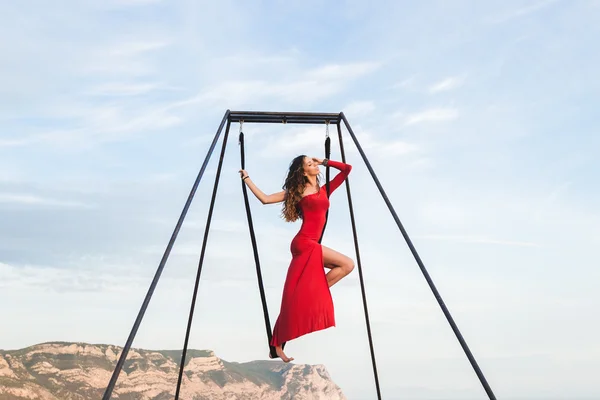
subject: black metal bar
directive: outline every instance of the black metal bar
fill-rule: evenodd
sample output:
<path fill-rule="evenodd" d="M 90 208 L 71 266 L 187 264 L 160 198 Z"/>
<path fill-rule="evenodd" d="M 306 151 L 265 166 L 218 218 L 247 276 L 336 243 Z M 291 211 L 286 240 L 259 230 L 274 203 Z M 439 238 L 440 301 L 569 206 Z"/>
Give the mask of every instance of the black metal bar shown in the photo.
<path fill-rule="evenodd" d="M 175 400 L 178 400 L 182 381 L 182 377 L 185 364 L 188 345 L 197 296 L 206 247 L 215 202 L 218 189 L 218 185 L 220 177 L 231 123 L 227 122 L 225 133 L 216 174 L 213 189 L 204 235 L 194 288 L 190 309 L 186 332 L 182 354 L 180 362 L 180 366 L 175 396 Z"/>
<path fill-rule="evenodd" d="M 243 119 L 238 120 L 231 120 L 231 122 L 238 122 L 243 120 L 243 122 L 248 124 L 252 123 L 267 124 L 281 124 L 285 125 L 288 124 L 292 124 L 296 125 L 299 124 L 303 124 L 316 125 L 325 124 L 326 122 L 325 120 L 317 119 L 289 119 L 284 121 L 279 119 L 265 119 L 259 118 L 255 119 L 249 118 L 251 119 Z M 336 121 L 331 121 L 330 124 L 332 125 L 336 125 L 339 123 Z"/>
<path fill-rule="evenodd" d="M 354 214 L 349 178 L 346 178 L 346 187 L 351 223 L 353 234 L 356 257 L 362 296 L 366 327 L 368 336 L 371 358 L 377 395 L 377 399 L 381 400 L 381 392 L 378 375 L 375 356 L 369 316 L 363 274 L 357 234 L 356 224 Z M 342 134 L 340 124 L 337 128 L 341 154 L 342 162 L 346 163 L 345 153 Z"/>
<path fill-rule="evenodd" d="M 204 173 L 215 146 L 225 123 L 231 111 L 227 110 L 216 133 L 199 172 L 190 192 L 181 214 L 160 262 L 152 282 L 146 295 L 122 352 L 103 396 L 103 400 L 109 400 L 113 390 L 139 327 L 162 272 L 184 220 L 190 206 L 195 193 Z"/>
<path fill-rule="evenodd" d="M 325 123 L 338 124 L 340 120 L 339 113 L 320 113 L 298 112 L 262 112 L 240 111 L 233 111 L 230 115 L 230 122 L 259 123 L 288 123 L 299 124 L 303 123 L 314 124 L 321 124 Z"/>
<path fill-rule="evenodd" d="M 245 123 L 263 123 L 286 124 L 315 124 L 315 125 L 327 123 L 328 119 L 308 118 L 300 118 L 296 117 L 286 118 L 260 117 L 241 117 L 238 119 L 230 119 L 233 123 L 242 121 Z M 337 120 L 333 120 L 329 122 L 332 124 L 336 124 L 339 122 Z"/>
<path fill-rule="evenodd" d="M 252 116 L 302 116 L 311 116 L 326 117 L 330 119 L 340 119 L 340 113 L 331 113 L 309 112 L 287 112 L 253 111 L 242 111 L 236 110 L 229 113 L 233 119 L 239 115 Z"/>
<path fill-rule="evenodd" d="M 352 130 L 351 126 L 342 111 L 340 116 L 352 138 L 364 161 L 395 221 L 403 236 L 428 284 L 440 306 L 449 323 L 473 368 L 485 390 L 488 395 L 490 400 L 495 400 L 496 398 L 462 335 L 459 330 L 443 300 L 432 280 L 405 229 L 385 192 L 374 171 L 364 152 Z"/>

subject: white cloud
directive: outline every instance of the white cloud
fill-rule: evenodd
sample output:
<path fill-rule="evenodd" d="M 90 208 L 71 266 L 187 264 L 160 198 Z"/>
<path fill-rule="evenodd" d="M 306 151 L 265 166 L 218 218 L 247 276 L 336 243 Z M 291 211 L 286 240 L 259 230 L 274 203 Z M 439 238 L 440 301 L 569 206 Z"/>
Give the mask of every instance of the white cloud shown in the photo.
<path fill-rule="evenodd" d="M 561 195 L 565 195 L 567 190 L 571 184 L 571 182 L 563 182 L 555 187 L 540 203 L 538 208 L 535 212 L 535 218 L 540 219 L 548 215 L 548 210 L 552 208 L 556 203 Z"/>
<path fill-rule="evenodd" d="M 289 153 L 307 153 L 307 155 L 312 156 L 315 149 L 320 149 L 324 147 L 325 133 L 325 126 L 320 125 L 318 126 L 305 126 L 289 128 L 284 132 L 263 137 L 261 140 L 265 142 L 260 155 L 265 158 L 280 157 L 283 153 L 287 157 Z M 330 135 L 333 135 L 332 129 L 336 129 L 330 126 Z"/>
<path fill-rule="evenodd" d="M 509 246 L 530 247 L 539 247 L 540 245 L 534 242 L 505 240 L 490 238 L 486 236 L 470 235 L 440 235 L 431 234 L 427 235 L 415 235 L 415 238 L 431 240 L 438 240 L 464 243 L 479 244 L 492 244 Z"/>
<path fill-rule="evenodd" d="M 473 211 L 457 202 L 445 201 L 430 201 L 421 203 L 419 209 L 419 214 L 425 222 L 439 224 L 443 226 L 453 225 L 454 226 L 459 226 L 467 220 L 471 220 L 473 217 Z"/>
<path fill-rule="evenodd" d="M 0 203 L 6 203 L 22 205 L 35 206 L 65 207 L 74 208 L 89 208 L 94 207 L 93 205 L 84 203 L 77 201 L 65 200 L 61 200 L 27 194 L 0 193 Z"/>
<path fill-rule="evenodd" d="M 341 110 L 349 118 L 359 117 L 366 116 L 375 112 L 376 108 L 374 103 L 371 101 L 357 101 L 350 103 Z"/>
<path fill-rule="evenodd" d="M 523 7 L 518 9 L 512 13 L 512 16 L 518 17 L 528 15 L 535 12 L 539 11 L 553 4 L 558 2 L 560 0 L 543 0 L 545 1 L 540 1 L 533 4 L 529 6 Z"/>
<path fill-rule="evenodd" d="M 509 12 L 492 17 L 488 20 L 493 23 L 500 23 L 505 22 L 510 20 L 527 16 L 535 13 L 545 9 L 550 6 L 560 1 L 561 0 L 543 0 L 534 3 L 530 5 L 513 10 L 509 11 Z"/>
<path fill-rule="evenodd" d="M 13 182 L 22 181 L 23 179 L 23 175 L 21 171 L 18 171 L 14 168 L 9 167 L 11 166 L 6 166 L 0 165 L 0 183 L 7 182 Z"/>
<path fill-rule="evenodd" d="M 43 78 L 38 86 L 35 80 L 38 75 L 26 79 L 19 70 L 13 71 L 11 64 L 1 69 L 4 76 L 16 76 L 16 83 L 10 82 L 6 96 L 27 99 L 29 107 L 10 107 L 4 112 L 8 121 L 24 118 L 43 119 L 45 124 L 36 124 L 30 127 L 20 123 L 13 139 L 0 139 L 0 147 L 11 147 L 46 144 L 67 148 L 88 148 L 100 143 L 128 140 L 136 133 L 154 131 L 178 125 L 184 118 L 169 111 L 170 100 L 142 97 L 158 90 L 174 90 L 167 85 L 159 83 L 151 77 L 160 70 L 161 56 L 171 42 L 158 34 L 145 31 L 144 35 L 114 33 L 100 37 L 85 37 L 86 46 L 81 46 L 79 41 L 74 41 L 67 52 L 63 43 L 57 43 L 49 39 L 30 46 L 20 56 L 19 61 L 27 66 L 38 61 L 32 61 L 33 54 L 44 56 Z M 10 93 L 15 90 L 19 86 L 18 96 Z M 48 54 L 50 48 L 57 51 Z"/>
<path fill-rule="evenodd" d="M 80 73 L 89 75 L 92 74 L 101 74 L 105 78 L 113 75 L 134 77 L 139 76 L 147 76 L 157 71 L 157 65 L 147 58 L 152 53 L 156 53 L 170 44 L 165 40 L 142 40 L 134 41 L 114 42 L 109 45 L 97 46 L 87 51 L 87 55 L 83 62 Z"/>
<path fill-rule="evenodd" d="M 88 292 L 93 290 L 112 291 L 125 291 L 133 284 L 144 285 L 146 282 L 138 277 L 136 280 L 134 276 L 127 276 L 127 282 L 124 282 L 123 277 L 106 271 L 95 271 L 80 267 L 71 269 L 46 266 L 39 266 L 28 265 L 16 266 L 5 264 L 0 262 L 0 287 L 9 288 L 13 290 L 18 289 L 32 289 L 49 291 Z"/>
<path fill-rule="evenodd" d="M 58 118 L 62 117 L 68 119 L 74 128 L 54 129 L 30 135 L 22 139 L 14 140 L 0 141 L 0 146 L 23 146 L 45 144 L 65 148 L 89 148 L 101 143 L 125 141 L 141 132 L 145 134 L 180 125 L 184 120 L 180 117 L 167 111 L 170 106 L 141 106 L 137 107 L 129 106 L 110 106 L 80 105 L 76 107 L 70 107 L 65 104 L 54 106 L 54 115 Z"/>
<path fill-rule="evenodd" d="M 5 147 L 22 146 L 28 144 L 32 142 L 31 138 L 26 138 L 22 139 L 0 139 L 0 147 Z"/>
<path fill-rule="evenodd" d="M 416 82 L 416 75 L 412 76 L 392 85 L 393 90 L 394 89 L 401 89 L 413 86 Z"/>
<path fill-rule="evenodd" d="M 415 152 L 418 148 L 418 146 L 414 144 L 403 141 L 397 140 L 386 143 L 381 143 L 377 145 L 378 149 L 377 151 L 378 155 L 391 156 L 403 155 Z"/>
<path fill-rule="evenodd" d="M 429 87 L 429 93 L 435 93 L 451 90 L 459 87 L 465 82 L 463 77 L 456 76 L 447 78 L 435 83 Z"/>
<path fill-rule="evenodd" d="M 125 5 L 125 6 L 129 5 L 133 5 L 133 6 L 137 5 L 141 5 L 154 4 L 162 2 L 162 0 L 112 0 L 112 4 L 113 3 L 117 5 Z"/>
<path fill-rule="evenodd" d="M 453 108 L 433 108 L 415 113 L 409 114 L 404 117 L 405 125 L 414 125 L 416 124 L 432 122 L 432 123 L 446 121 L 451 121 L 457 119 L 459 116 L 459 111 Z"/>
<path fill-rule="evenodd" d="M 120 107 L 92 107 L 87 110 L 83 110 L 84 114 L 82 115 L 86 128 L 92 128 L 95 133 L 102 135 L 108 132 L 134 132 L 153 129 L 170 127 L 178 124 L 182 121 L 179 117 L 166 113 L 160 106 L 146 109 L 139 108 L 135 110 L 127 110 Z"/>
<path fill-rule="evenodd" d="M 204 90 L 197 95 L 178 103 L 176 107 L 201 104 L 221 109 L 242 107 L 248 104 L 265 103 L 270 101 L 283 102 L 292 105 L 296 105 L 304 108 L 316 102 L 332 96 L 344 90 L 352 81 L 372 72 L 378 67 L 378 63 L 352 63 L 320 66 L 303 72 L 301 66 L 296 61 L 296 65 L 290 66 L 289 71 L 297 71 L 297 74 L 287 74 L 281 79 L 276 79 L 268 68 L 263 70 L 261 74 L 265 79 L 258 78 L 234 81 L 225 80 Z"/>
<path fill-rule="evenodd" d="M 306 79 L 314 79 L 325 82 L 330 80 L 343 81 L 351 79 L 355 79 L 359 77 L 373 72 L 380 67 L 380 64 L 376 62 L 356 62 L 358 63 L 338 64 L 332 64 L 326 65 L 309 70 L 306 74 Z"/>
<path fill-rule="evenodd" d="M 58 68 L 58 62 L 48 56 L 45 82 L 55 82 L 58 76 L 65 85 L 82 77 L 88 85 L 78 85 L 57 95 L 52 87 L 45 91 L 52 101 L 43 103 L 37 110 L 30 108 L 28 114 L 51 119 L 55 122 L 14 137 L 0 139 L 0 147 L 12 147 L 43 144 L 49 144 L 67 148 L 90 148 L 98 144 L 130 140 L 138 135 L 178 126 L 197 115 L 191 108 L 200 107 L 204 110 L 232 108 L 275 102 L 303 108 L 343 91 L 355 80 L 368 74 L 380 67 L 376 62 L 325 63 L 308 69 L 301 63 L 301 53 L 284 49 L 281 54 L 247 54 L 237 63 L 242 79 L 231 82 L 229 70 L 223 71 L 222 62 L 229 59 L 213 60 L 205 69 L 215 68 L 210 86 L 203 85 L 196 95 L 187 94 L 197 86 L 194 79 L 182 86 L 179 82 L 172 86 L 168 75 L 164 78 L 164 63 L 173 44 L 188 38 L 139 27 L 132 32 L 123 33 L 116 32 L 105 37 L 87 38 L 87 45 L 76 51 L 69 50 L 67 61 L 68 70 Z M 254 71 L 249 80 L 244 78 L 247 67 Z M 157 96 L 165 90 L 169 90 L 168 96 Z M 29 97 L 37 95 L 32 87 Z M 51 41 L 46 47 L 59 46 Z M 120 4 L 139 3 L 127 1 Z M 10 70 L 3 75 L 12 75 Z M 12 112 L 22 113 L 15 108 Z"/>
<path fill-rule="evenodd" d="M 126 83 L 114 83 L 109 83 L 95 86 L 88 92 L 93 95 L 110 96 L 132 96 L 144 94 L 156 89 L 160 86 L 152 83 Z"/>
<path fill-rule="evenodd" d="M 129 57 L 138 55 L 144 53 L 157 50 L 163 48 L 168 45 L 167 41 L 160 40 L 156 40 L 152 41 L 145 40 L 143 41 L 130 41 L 111 46 L 106 49 L 102 52 L 103 55 L 114 56 L 122 56 Z"/>
<path fill-rule="evenodd" d="M 362 148 L 366 151 L 368 150 L 373 156 L 384 157 L 407 155 L 419 151 L 418 145 L 400 140 L 383 141 L 375 138 L 375 136 L 366 132 L 361 132 L 359 142 Z M 353 143 L 346 146 L 348 152 L 358 152 L 358 150 Z"/>
<path fill-rule="evenodd" d="M 266 142 L 261 153 L 261 157 L 279 157 L 282 153 L 287 156 L 291 153 L 306 153 L 311 156 L 318 149 L 320 155 L 322 153 L 325 139 L 325 129 L 323 125 L 309 127 L 293 128 L 293 132 L 287 132 L 263 138 Z M 379 157 L 392 157 L 413 154 L 419 152 L 419 145 L 401 140 L 382 140 L 377 138 L 377 136 L 363 130 L 359 126 L 352 130 L 359 132 L 358 139 L 362 148 L 370 153 Z M 358 150 L 352 141 L 344 139 L 346 153 L 357 153 Z M 332 147 L 337 145 L 337 135 L 335 125 L 330 128 L 330 135 L 332 138 Z M 337 147 L 331 150 L 338 151 Z"/>

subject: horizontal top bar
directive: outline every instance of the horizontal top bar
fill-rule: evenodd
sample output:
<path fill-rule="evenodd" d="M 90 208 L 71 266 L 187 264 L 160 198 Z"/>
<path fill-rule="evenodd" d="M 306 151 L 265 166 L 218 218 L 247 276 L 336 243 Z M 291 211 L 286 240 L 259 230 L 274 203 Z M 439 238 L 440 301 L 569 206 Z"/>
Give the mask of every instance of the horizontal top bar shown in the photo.
<path fill-rule="evenodd" d="M 296 123 L 319 124 L 325 124 L 328 120 L 330 124 L 338 124 L 340 121 L 340 113 L 320 113 L 298 112 L 258 112 L 236 111 L 231 111 L 229 117 L 230 122 L 259 123 Z"/>

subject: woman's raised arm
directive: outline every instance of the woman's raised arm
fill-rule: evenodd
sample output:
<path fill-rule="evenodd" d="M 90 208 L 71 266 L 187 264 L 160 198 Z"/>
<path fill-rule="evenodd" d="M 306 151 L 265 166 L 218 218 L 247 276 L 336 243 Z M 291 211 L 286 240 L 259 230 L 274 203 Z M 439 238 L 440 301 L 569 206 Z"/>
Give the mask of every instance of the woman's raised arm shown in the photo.
<path fill-rule="evenodd" d="M 251 180 L 248 174 L 245 170 L 239 170 L 240 174 L 243 180 L 251 191 L 262 204 L 269 204 L 278 203 L 284 201 L 285 197 L 285 191 L 282 191 L 268 195 L 261 191 Z"/>

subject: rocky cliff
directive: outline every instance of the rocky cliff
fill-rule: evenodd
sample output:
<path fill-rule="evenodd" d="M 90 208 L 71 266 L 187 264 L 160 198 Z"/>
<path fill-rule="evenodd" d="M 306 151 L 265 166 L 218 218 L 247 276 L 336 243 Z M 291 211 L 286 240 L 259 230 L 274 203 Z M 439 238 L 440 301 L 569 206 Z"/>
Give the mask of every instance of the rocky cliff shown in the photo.
<path fill-rule="evenodd" d="M 14 351 L 0 351 L 0 400 L 17 399 L 62 400 L 94 400 L 101 399 L 113 371 L 122 348 L 110 345 L 94 345 L 82 343 L 45 343 Z M 219 358 L 211 351 L 189 350 L 180 395 L 181 400 L 286 399 L 346 399 L 341 390 L 331 379 L 324 366 L 285 364 L 280 361 L 256 361 L 245 363 L 228 362 Z M 169 400 L 173 398 L 177 380 L 181 351 L 158 351 L 131 349 L 111 398 L 123 400 Z"/>

